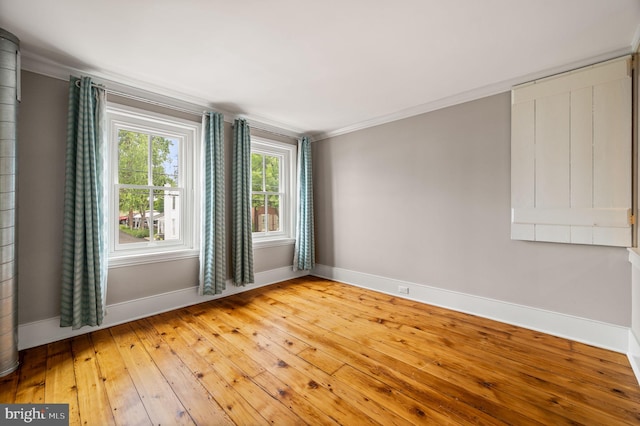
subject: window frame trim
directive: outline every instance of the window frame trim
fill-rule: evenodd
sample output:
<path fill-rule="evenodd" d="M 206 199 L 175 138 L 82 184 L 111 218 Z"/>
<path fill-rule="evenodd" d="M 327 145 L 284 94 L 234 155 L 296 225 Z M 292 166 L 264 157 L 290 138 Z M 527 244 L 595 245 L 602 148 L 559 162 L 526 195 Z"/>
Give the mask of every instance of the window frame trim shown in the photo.
<path fill-rule="evenodd" d="M 281 168 L 281 176 L 286 178 L 285 186 L 281 201 L 285 206 L 285 211 L 288 217 L 288 221 L 281 218 L 282 231 L 266 233 L 262 232 L 252 232 L 252 240 L 254 249 L 263 248 L 295 244 L 295 238 L 297 191 L 297 144 L 291 144 L 253 135 L 251 137 L 251 153 L 254 154 L 254 147 L 257 153 L 269 155 L 279 155 L 283 157 Z M 250 193 L 253 194 L 252 188 Z"/>
<path fill-rule="evenodd" d="M 107 124 L 106 129 L 108 141 L 108 230 L 108 267 L 118 267 L 168 261 L 199 256 L 199 240 L 200 218 L 199 213 L 200 205 L 200 151 L 201 123 L 116 103 L 107 103 Z M 180 187 L 185 198 L 181 203 L 183 209 L 180 242 L 133 247 L 123 250 L 116 240 L 116 226 L 112 216 L 117 213 L 116 201 L 118 197 L 117 191 L 123 184 L 118 183 L 118 147 L 113 132 L 120 128 L 147 133 L 158 132 L 162 135 L 180 138 L 180 178 L 185 181 Z"/>

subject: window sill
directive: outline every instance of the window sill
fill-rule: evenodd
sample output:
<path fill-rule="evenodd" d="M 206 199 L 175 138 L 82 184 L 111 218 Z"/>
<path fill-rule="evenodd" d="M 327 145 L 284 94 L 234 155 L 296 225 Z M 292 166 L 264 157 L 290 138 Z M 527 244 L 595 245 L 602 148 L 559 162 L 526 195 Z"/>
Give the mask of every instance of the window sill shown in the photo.
<path fill-rule="evenodd" d="M 108 265 L 109 269 L 123 267 L 146 264 L 159 263 L 197 257 L 199 256 L 199 250 L 191 249 L 186 249 L 177 251 L 134 254 L 114 256 L 108 259 Z"/>
<path fill-rule="evenodd" d="M 259 249 L 273 247 L 291 245 L 295 245 L 295 239 L 289 238 L 279 238 L 275 239 L 265 239 L 253 240 L 253 249 Z"/>

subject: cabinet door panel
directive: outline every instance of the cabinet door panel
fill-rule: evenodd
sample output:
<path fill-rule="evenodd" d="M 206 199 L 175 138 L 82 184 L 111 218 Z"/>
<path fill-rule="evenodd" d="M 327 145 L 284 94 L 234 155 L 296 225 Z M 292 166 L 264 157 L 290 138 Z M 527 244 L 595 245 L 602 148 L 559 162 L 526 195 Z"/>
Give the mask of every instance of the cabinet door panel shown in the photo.
<path fill-rule="evenodd" d="M 632 230 L 629 219 L 632 192 L 631 135 L 632 128 L 630 58 L 626 57 L 515 87 L 512 94 L 512 239 L 621 246 L 630 246 Z"/>
<path fill-rule="evenodd" d="M 594 87 L 594 100 L 593 104 L 594 118 L 593 132 L 594 138 L 594 207 L 601 207 L 606 208 L 624 205 L 630 205 L 631 201 L 631 134 L 631 120 L 630 97 L 631 90 L 630 79 L 614 81 Z"/>
<path fill-rule="evenodd" d="M 571 208 L 588 208 L 593 206 L 593 124 L 592 101 L 592 87 L 571 91 L 571 114 L 570 121 L 571 145 L 570 150 L 571 160 L 570 164 L 571 176 Z"/>
<path fill-rule="evenodd" d="M 534 101 L 514 105 L 512 112 L 512 135 L 511 158 L 511 193 L 512 205 L 519 208 L 534 207 L 535 192 L 535 184 L 534 180 L 535 174 L 535 146 L 534 142 L 535 128 L 535 116 Z"/>
<path fill-rule="evenodd" d="M 535 131 L 535 206 L 541 208 L 549 208 L 570 207 L 570 93 L 565 93 L 536 100 Z"/>

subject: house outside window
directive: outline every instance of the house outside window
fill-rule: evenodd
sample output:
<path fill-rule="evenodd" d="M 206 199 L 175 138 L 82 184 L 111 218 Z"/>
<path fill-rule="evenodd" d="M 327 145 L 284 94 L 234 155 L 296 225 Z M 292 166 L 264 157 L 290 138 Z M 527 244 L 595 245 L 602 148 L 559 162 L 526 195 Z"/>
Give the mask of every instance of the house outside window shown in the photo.
<path fill-rule="evenodd" d="M 195 212 L 197 203 L 196 178 L 197 174 L 196 149 L 200 125 L 192 122 L 126 107 L 110 105 L 107 110 L 110 150 L 109 154 L 110 174 L 109 224 L 110 266 L 163 260 L 197 255 L 196 218 Z"/>
<path fill-rule="evenodd" d="M 295 178 L 296 146 L 252 136 L 251 151 L 251 162 L 252 166 L 251 181 L 251 215 L 254 247 L 293 243 L 293 236 L 295 221 Z"/>

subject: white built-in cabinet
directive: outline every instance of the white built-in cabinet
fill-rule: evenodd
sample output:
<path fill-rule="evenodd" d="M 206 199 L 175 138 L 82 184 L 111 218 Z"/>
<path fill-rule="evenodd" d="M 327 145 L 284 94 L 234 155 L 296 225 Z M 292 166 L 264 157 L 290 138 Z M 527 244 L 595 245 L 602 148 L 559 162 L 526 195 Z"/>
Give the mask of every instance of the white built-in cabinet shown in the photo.
<path fill-rule="evenodd" d="M 624 57 L 517 86 L 512 91 L 511 178 L 511 204 L 512 210 L 511 239 L 522 240 L 617 246 L 631 246 L 632 240 L 632 138 L 631 57 Z"/>

